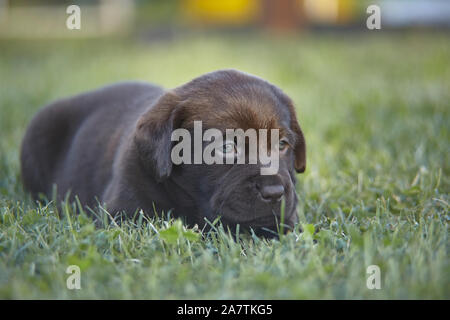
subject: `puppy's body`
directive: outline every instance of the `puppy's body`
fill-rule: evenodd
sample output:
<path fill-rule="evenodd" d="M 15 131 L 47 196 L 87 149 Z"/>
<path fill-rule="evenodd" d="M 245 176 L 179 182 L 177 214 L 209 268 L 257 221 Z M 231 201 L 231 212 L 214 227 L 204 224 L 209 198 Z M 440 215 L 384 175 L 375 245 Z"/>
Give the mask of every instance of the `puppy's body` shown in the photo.
<path fill-rule="evenodd" d="M 118 162 L 127 146 L 133 145 L 133 136 L 134 128 L 140 116 L 145 113 L 164 92 L 162 88 L 151 84 L 136 82 L 125 82 L 111 85 L 97 90 L 54 102 L 39 112 L 32 120 L 23 141 L 22 148 L 22 173 L 25 186 L 36 198 L 39 192 L 48 195 L 52 194 L 53 185 L 57 185 L 58 193 L 63 197 L 69 190 L 72 195 L 77 195 L 82 203 L 92 206 L 96 205 L 97 200 L 104 201 L 113 180 L 114 166 L 119 171 L 123 170 Z"/>
<path fill-rule="evenodd" d="M 76 195 L 83 204 L 93 207 L 99 202 L 106 205 L 111 213 L 123 211 L 132 216 L 137 209 L 142 209 L 147 213 L 172 210 L 175 215 L 185 217 L 189 223 L 203 223 L 205 218 L 212 220 L 219 215 L 223 215 L 223 220 L 230 225 L 266 226 L 272 227 L 279 216 L 280 204 L 275 201 L 260 201 L 260 188 L 268 184 L 282 185 L 286 201 L 287 223 L 292 226 L 297 220 L 295 209 L 296 205 L 294 163 L 296 170 L 303 173 L 305 162 L 305 153 L 303 136 L 295 118 L 295 113 L 289 99 L 277 88 L 260 79 L 234 71 L 219 71 L 198 78 L 183 86 L 168 92 L 155 85 L 135 82 L 121 83 L 52 103 L 37 114 L 30 124 L 22 145 L 21 163 L 24 185 L 35 197 L 41 192 L 51 197 L 53 185 L 57 185 L 58 195 L 62 197 L 70 190 L 71 200 Z M 177 128 L 191 129 L 194 120 L 202 120 L 206 127 L 256 129 L 265 127 L 291 131 L 293 150 L 280 165 L 280 174 L 261 178 L 258 165 L 172 165 L 170 155 L 172 143 L 170 137 L 172 131 Z"/>

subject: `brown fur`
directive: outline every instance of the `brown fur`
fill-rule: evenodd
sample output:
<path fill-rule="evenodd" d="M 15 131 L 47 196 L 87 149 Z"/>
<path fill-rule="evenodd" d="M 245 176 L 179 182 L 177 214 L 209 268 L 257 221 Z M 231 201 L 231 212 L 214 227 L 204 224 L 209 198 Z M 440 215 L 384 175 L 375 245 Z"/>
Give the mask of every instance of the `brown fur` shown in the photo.
<path fill-rule="evenodd" d="M 304 137 L 297 120 L 292 101 L 278 88 L 259 78 L 233 70 L 223 70 L 204 75 L 168 92 L 154 85 L 142 83 L 121 83 L 52 103 L 37 114 L 30 124 L 23 141 L 21 159 L 24 186 L 36 197 L 40 192 L 50 197 L 53 185 L 56 184 L 60 195 L 70 192 L 72 199 L 76 194 L 82 203 L 88 206 L 95 206 L 97 200 L 104 204 L 112 214 L 123 211 L 130 215 L 140 208 L 150 216 L 155 210 L 172 210 L 175 216 L 184 217 L 188 223 L 204 223 L 205 218 L 213 220 L 220 214 L 224 223 L 233 227 L 237 224 L 247 227 L 266 227 L 274 229 L 280 217 L 280 202 L 261 198 L 262 190 L 272 190 L 270 186 L 283 186 L 286 209 L 287 226 L 292 227 L 296 221 L 295 170 L 302 173 L 305 169 L 306 153 Z M 170 137 L 173 130 L 179 128 L 191 130 L 195 120 L 203 121 L 203 131 L 209 128 L 226 129 L 280 129 L 280 136 L 287 136 L 292 147 L 281 159 L 279 174 L 271 176 L 263 176 L 259 174 L 260 165 L 173 165 L 170 158 L 172 143 Z"/>

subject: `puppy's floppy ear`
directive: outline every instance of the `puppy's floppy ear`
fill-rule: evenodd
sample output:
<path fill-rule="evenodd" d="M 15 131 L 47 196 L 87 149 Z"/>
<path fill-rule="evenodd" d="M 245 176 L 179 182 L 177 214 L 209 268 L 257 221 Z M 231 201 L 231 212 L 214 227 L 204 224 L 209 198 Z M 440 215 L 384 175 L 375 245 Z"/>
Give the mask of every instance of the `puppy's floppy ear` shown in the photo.
<path fill-rule="evenodd" d="M 294 164 L 295 170 L 299 173 L 303 173 L 306 168 L 306 145 L 303 133 L 297 120 L 295 109 L 291 100 L 288 104 L 290 110 L 291 116 L 291 127 L 296 137 L 294 148 L 294 152 L 295 158 Z"/>
<path fill-rule="evenodd" d="M 306 167 L 306 145 L 304 137 L 301 129 L 296 119 L 293 119 L 291 127 L 295 133 L 296 135 L 296 142 L 294 148 L 295 159 L 294 166 L 296 170 L 298 173 L 302 173 L 305 171 Z"/>
<path fill-rule="evenodd" d="M 174 129 L 178 128 L 181 122 L 177 96 L 172 92 L 168 92 L 159 98 L 159 100 L 144 114 L 140 118 L 137 124 L 134 138 L 140 159 L 147 171 L 154 175 L 158 182 L 162 181 L 170 176 L 172 169 L 171 152 L 172 146 L 171 135 Z"/>

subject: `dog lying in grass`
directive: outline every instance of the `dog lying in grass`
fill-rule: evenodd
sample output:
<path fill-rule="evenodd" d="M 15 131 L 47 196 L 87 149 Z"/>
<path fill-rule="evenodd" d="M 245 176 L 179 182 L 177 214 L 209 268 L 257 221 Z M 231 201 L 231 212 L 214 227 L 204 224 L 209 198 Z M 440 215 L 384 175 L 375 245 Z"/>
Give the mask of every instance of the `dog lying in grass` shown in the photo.
<path fill-rule="evenodd" d="M 234 70 L 221 70 L 201 76 L 182 86 L 168 91 L 156 85 L 137 82 L 119 83 L 52 103 L 39 112 L 30 123 L 22 144 L 21 157 L 22 176 L 25 188 L 36 198 L 42 193 L 50 198 L 55 184 L 61 197 L 70 192 L 70 200 L 77 196 L 82 204 L 93 207 L 99 202 L 112 214 L 124 213 L 129 216 L 142 209 L 147 215 L 170 210 L 175 217 L 182 217 L 189 224 L 205 225 L 205 218 L 213 222 L 219 215 L 224 224 L 233 228 L 237 226 L 259 230 L 277 230 L 281 220 L 289 230 L 297 222 L 295 185 L 296 181 L 295 172 L 304 172 L 306 163 L 306 150 L 304 136 L 297 121 L 293 103 L 280 89 L 259 78 Z M 214 128 L 225 135 L 226 129 L 263 129 L 280 132 L 278 146 L 269 146 L 269 150 L 277 150 L 280 157 L 276 174 L 261 175 L 262 163 L 218 163 L 174 164 L 172 157 L 172 133 L 179 128 L 193 134 L 195 121 L 201 121 L 203 131 Z M 223 149 L 215 150 L 222 155 L 230 151 L 237 153 L 236 141 L 224 140 Z M 209 141 L 202 141 L 201 151 L 207 147 Z"/>

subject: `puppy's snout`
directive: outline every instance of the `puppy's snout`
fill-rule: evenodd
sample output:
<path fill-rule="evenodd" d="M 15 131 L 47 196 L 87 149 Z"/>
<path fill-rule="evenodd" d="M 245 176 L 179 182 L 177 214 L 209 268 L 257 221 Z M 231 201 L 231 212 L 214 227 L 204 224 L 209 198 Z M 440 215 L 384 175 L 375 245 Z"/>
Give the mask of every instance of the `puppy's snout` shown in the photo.
<path fill-rule="evenodd" d="M 283 186 L 281 185 L 271 185 L 261 186 L 261 187 L 257 185 L 257 188 L 263 200 L 268 201 L 279 201 L 284 194 L 285 190 Z"/>

